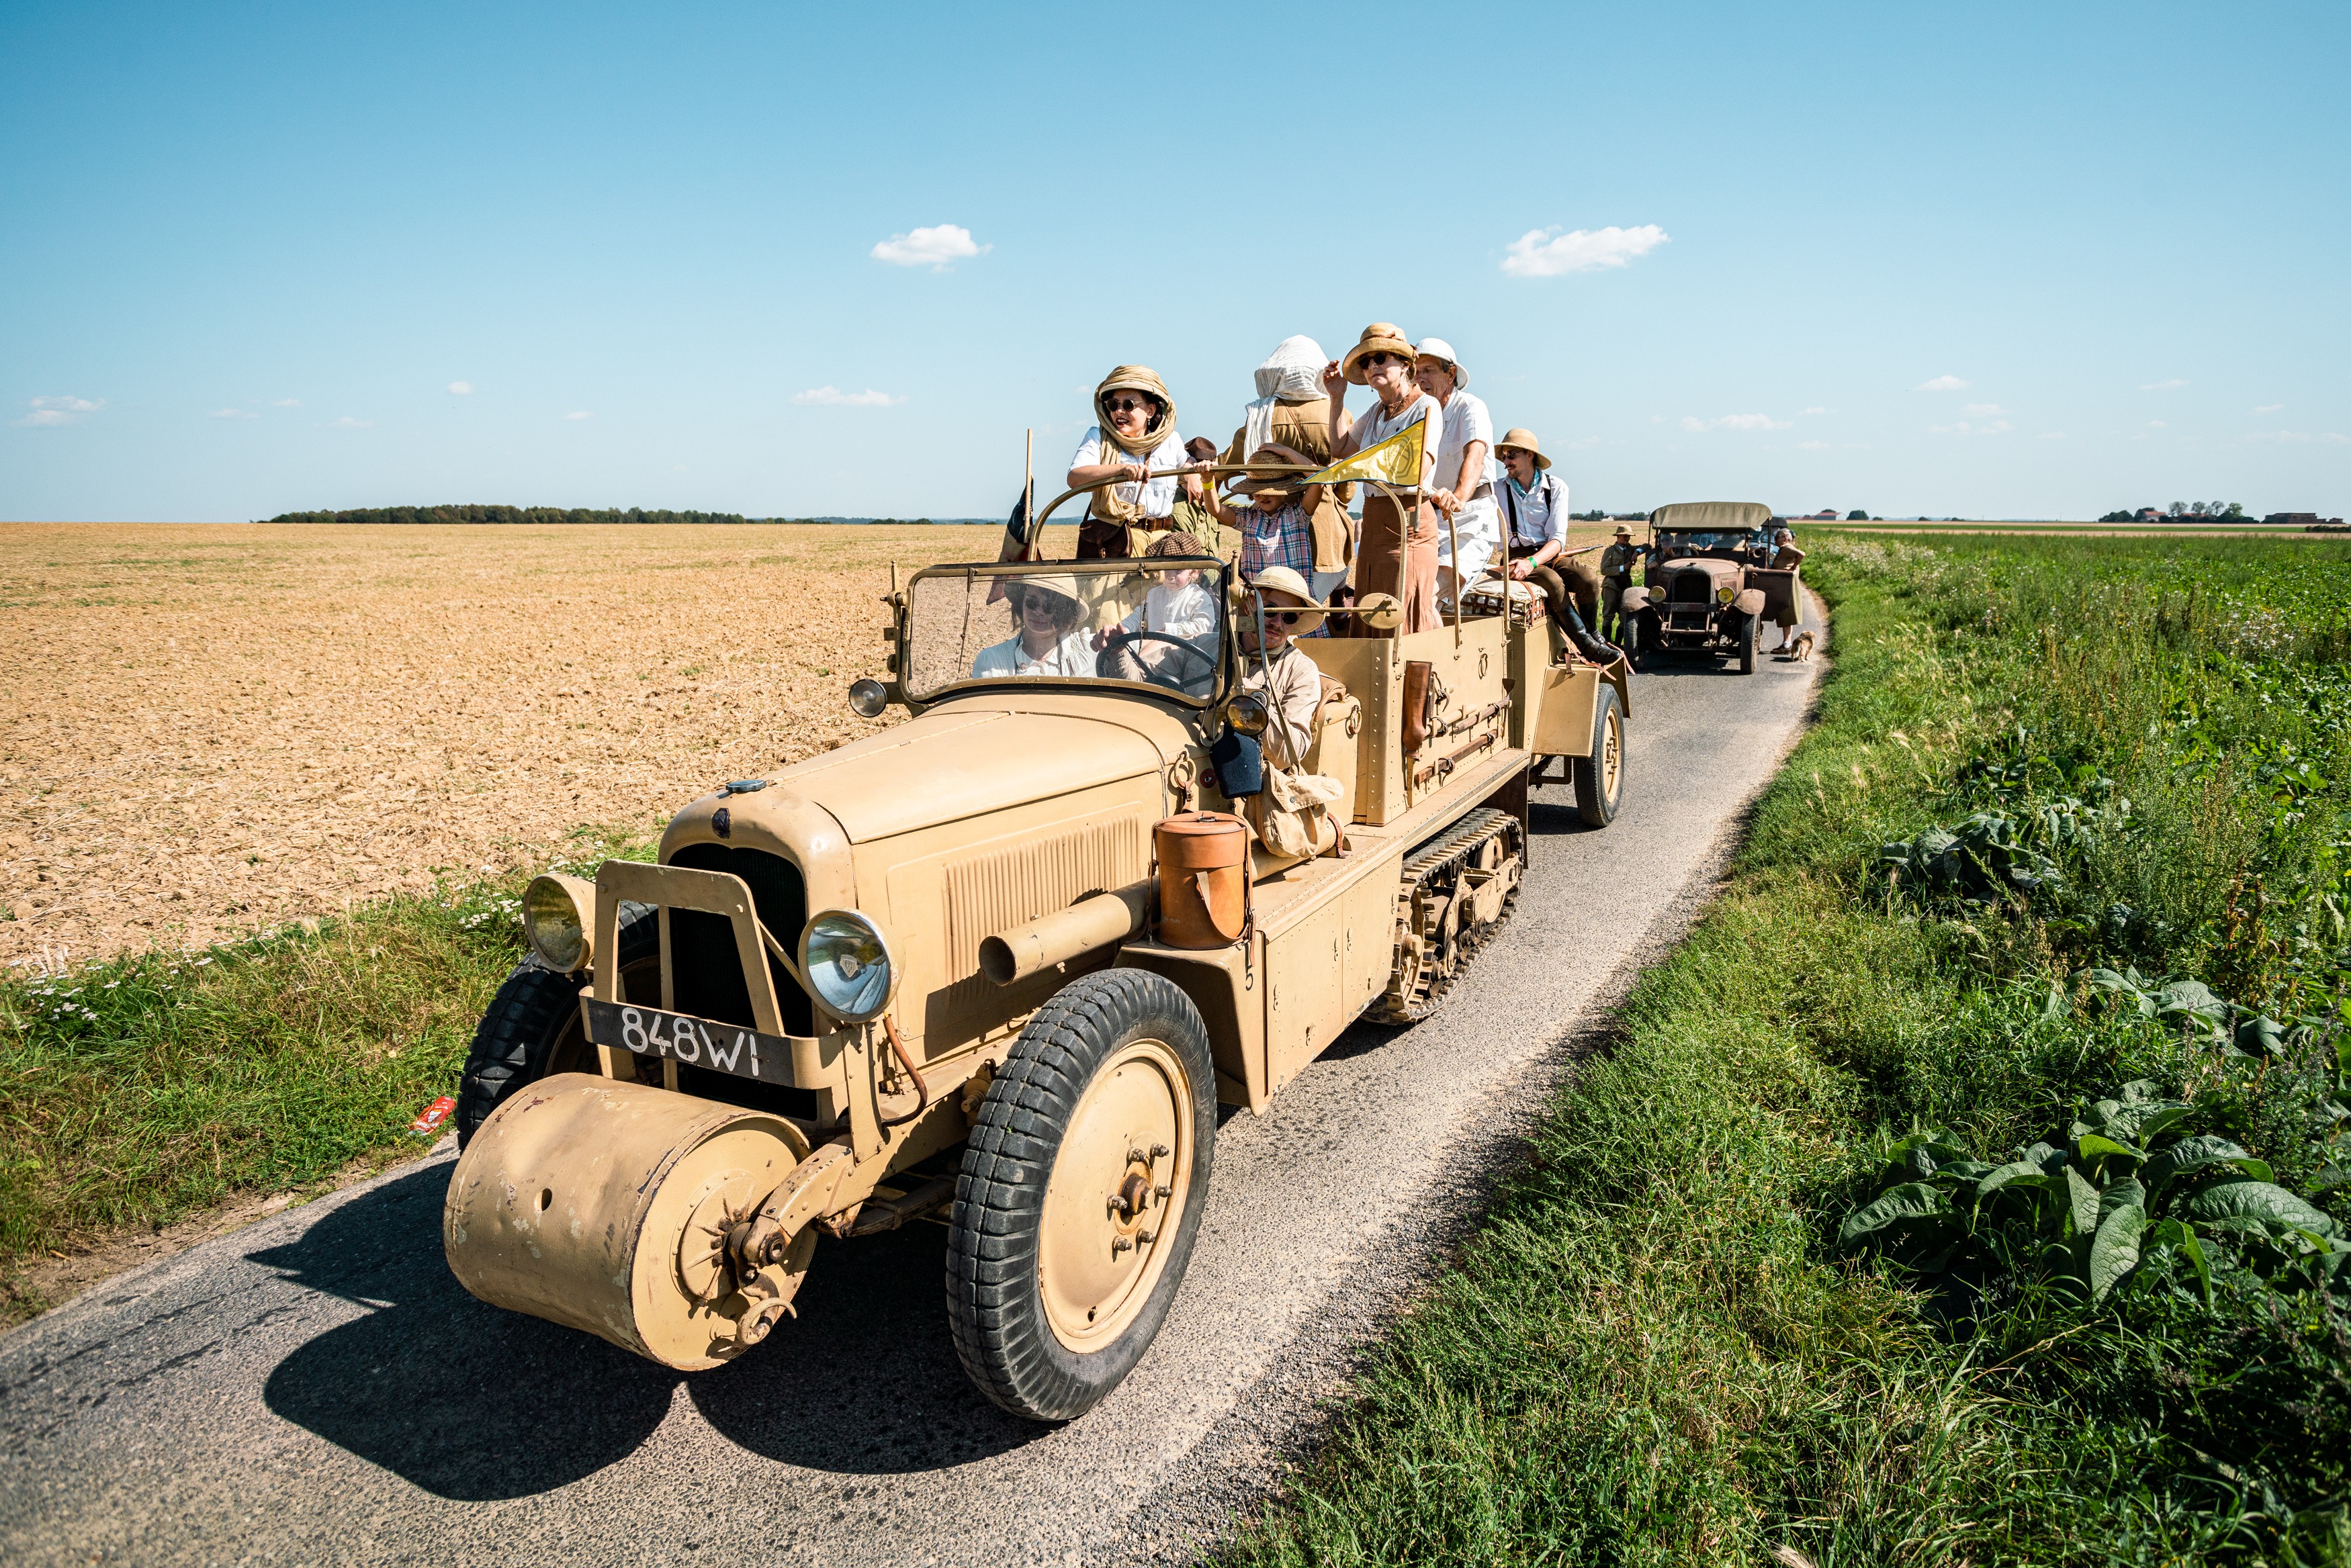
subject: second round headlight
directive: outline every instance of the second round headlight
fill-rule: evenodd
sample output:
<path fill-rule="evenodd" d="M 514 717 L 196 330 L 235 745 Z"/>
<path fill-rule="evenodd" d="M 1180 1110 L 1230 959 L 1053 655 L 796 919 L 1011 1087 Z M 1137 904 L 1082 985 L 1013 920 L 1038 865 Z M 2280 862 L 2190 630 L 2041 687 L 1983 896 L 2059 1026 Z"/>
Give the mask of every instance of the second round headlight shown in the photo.
<path fill-rule="evenodd" d="M 801 965 L 822 1009 L 846 1023 L 863 1023 L 879 1015 L 888 1008 L 895 981 L 893 959 L 883 932 L 872 919 L 855 910 L 830 909 L 817 914 L 804 929 L 799 952 Z"/>
<path fill-rule="evenodd" d="M 559 874 L 545 874 L 531 880 L 522 899 L 522 917 L 527 940 L 542 961 L 560 972 L 572 973 L 586 966 L 591 956 L 594 894 L 592 886 L 580 878 Z"/>

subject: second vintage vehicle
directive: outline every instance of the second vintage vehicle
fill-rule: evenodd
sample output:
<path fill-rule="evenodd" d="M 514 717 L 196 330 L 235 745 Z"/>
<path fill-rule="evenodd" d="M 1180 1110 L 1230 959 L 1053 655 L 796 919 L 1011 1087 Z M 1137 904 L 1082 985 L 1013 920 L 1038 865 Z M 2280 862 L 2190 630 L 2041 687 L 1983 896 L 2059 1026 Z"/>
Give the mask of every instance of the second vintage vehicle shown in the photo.
<path fill-rule="evenodd" d="M 1778 619 L 1798 601 L 1795 568 L 1771 568 L 1772 512 L 1763 504 L 1715 502 L 1675 504 L 1659 508 L 1648 517 L 1652 533 L 1643 584 L 1626 591 L 1622 610 L 1633 627 L 1632 655 L 1641 660 L 1660 653 L 1691 653 L 1735 659 L 1741 673 L 1754 672 L 1761 624 Z"/>
<path fill-rule="evenodd" d="M 867 717 L 903 702 L 907 721 L 763 778 L 724 784 L 676 813 L 652 864 L 608 860 L 590 880 L 542 876 L 523 900 L 531 956 L 501 990 L 476 1037 L 457 1115 L 464 1147 L 444 1203 L 444 1251 L 455 1275 L 482 1300 L 569 1325 L 676 1368 L 712 1367 L 762 1342 L 791 1303 L 819 1244 L 931 1219 L 946 1224 L 946 1306 L 959 1358 L 987 1398 L 1031 1419 L 1073 1418 L 1115 1387 L 1153 1342 L 1186 1271 L 1208 1196 L 1220 1102 L 1259 1111 L 1357 1018 L 1413 1022 L 1434 1009 L 1511 902 L 1526 864 L 1530 778 L 1561 757 L 1585 821 L 1604 826 L 1622 798 L 1625 669 L 1553 660 L 1546 628 L 1522 615 L 1455 615 L 1441 629 L 1392 636 L 1393 599 L 1359 607 L 1355 632 L 1301 643 L 1324 679 L 1301 771 L 1338 785 L 1328 815 L 1344 837 L 1305 859 L 1268 850 L 1220 792 L 1217 768 L 1267 718 L 1238 686 L 1246 655 L 1238 622 L 1262 610 L 1214 558 L 935 566 L 892 589 L 890 681 L 860 680 L 851 701 Z M 1207 618 L 1155 634 L 1136 612 L 1194 588 Z"/>

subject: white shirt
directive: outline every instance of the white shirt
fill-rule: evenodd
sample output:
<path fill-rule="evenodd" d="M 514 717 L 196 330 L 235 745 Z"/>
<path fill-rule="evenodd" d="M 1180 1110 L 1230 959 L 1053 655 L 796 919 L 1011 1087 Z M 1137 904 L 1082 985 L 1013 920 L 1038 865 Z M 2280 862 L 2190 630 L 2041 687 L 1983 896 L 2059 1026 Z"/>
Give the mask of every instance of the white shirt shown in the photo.
<path fill-rule="evenodd" d="M 1553 472 L 1543 471 L 1532 491 L 1522 491 L 1507 475 L 1497 488 L 1498 498 L 1506 515 L 1515 511 L 1515 525 L 1510 528 L 1512 547 L 1540 546 L 1552 541 L 1565 539 L 1570 517 L 1569 485 Z"/>
<path fill-rule="evenodd" d="M 1474 581 L 1501 551 L 1502 517 L 1490 496 L 1463 504 L 1449 524 L 1440 514 L 1437 517 L 1438 558 L 1440 565 L 1453 565 L 1453 544 L 1458 537 L 1461 553 L 1457 573 L 1464 584 Z"/>
<path fill-rule="evenodd" d="M 1375 400 L 1369 410 L 1356 418 L 1352 428 L 1358 453 L 1398 434 L 1416 421 L 1426 420 L 1429 428 L 1423 433 L 1424 452 L 1441 450 L 1444 435 L 1444 410 L 1429 394 L 1418 393 L 1394 417 L 1386 415 L 1384 405 Z M 1441 486 L 1446 483 L 1441 468 L 1435 482 Z"/>
<path fill-rule="evenodd" d="M 1041 658 L 1028 655 L 1019 635 L 982 650 L 975 659 L 971 677 L 1040 676 L 1090 678 L 1097 676 L 1096 657 L 1091 647 L 1091 633 L 1083 629 L 1070 634 Z"/>
<path fill-rule="evenodd" d="M 1132 504 L 1140 490 L 1142 516 L 1163 519 L 1172 515 L 1179 483 L 1178 478 L 1155 479 L 1140 486 L 1128 483 L 1114 487 L 1114 493 Z M 1072 469 L 1110 462 L 1129 463 L 1139 461 L 1112 441 L 1106 455 L 1101 427 L 1091 425 L 1068 465 Z M 1144 460 L 1146 467 L 1156 470 L 1178 467 L 1190 462 L 1180 435 L 1172 431 Z"/>
<path fill-rule="evenodd" d="M 1175 587 L 1163 582 L 1148 590 L 1144 606 L 1128 616 L 1122 625 L 1129 632 L 1144 631 L 1187 639 L 1212 635 L 1218 626 L 1214 603 L 1207 590 L 1198 581 Z"/>
<path fill-rule="evenodd" d="M 1483 483 L 1490 483 L 1494 472 L 1492 421 L 1486 405 L 1476 396 L 1457 389 L 1443 408 L 1443 427 L 1433 483 L 1437 488 L 1456 490 L 1465 499 Z M 1471 442 L 1485 442 L 1488 455 L 1483 476 L 1474 476 L 1465 488 L 1458 484 L 1463 456 Z"/>

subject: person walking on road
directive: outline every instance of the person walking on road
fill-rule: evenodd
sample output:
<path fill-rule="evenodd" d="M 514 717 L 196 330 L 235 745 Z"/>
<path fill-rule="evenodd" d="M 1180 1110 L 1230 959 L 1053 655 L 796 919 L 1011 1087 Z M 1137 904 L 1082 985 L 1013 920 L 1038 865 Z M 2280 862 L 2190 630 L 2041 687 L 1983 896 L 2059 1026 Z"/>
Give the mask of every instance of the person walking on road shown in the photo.
<path fill-rule="evenodd" d="M 1355 589 L 1359 600 L 1369 593 L 1393 594 L 1403 606 L 1402 633 L 1437 628 L 1436 597 L 1437 538 L 1433 509 L 1423 499 L 1431 484 L 1443 432 L 1444 409 L 1413 383 L 1413 346 L 1395 324 L 1376 322 L 1365 327 L 1343 359 L 1326 364 L 1322 379 L 1330 411 L 1328 435 L 1334 462 L 1398 435 L 1416 422 L 1425 422 L 1420 469 L 1411 487 L 1396 486 L 1403 507 L 1374 489 L 1366 497 L 1357 557 Z M 1345 410 L 1344 397 L 1348 384 L 1369 386 L 1378 400 L 1359 421 Z"/>

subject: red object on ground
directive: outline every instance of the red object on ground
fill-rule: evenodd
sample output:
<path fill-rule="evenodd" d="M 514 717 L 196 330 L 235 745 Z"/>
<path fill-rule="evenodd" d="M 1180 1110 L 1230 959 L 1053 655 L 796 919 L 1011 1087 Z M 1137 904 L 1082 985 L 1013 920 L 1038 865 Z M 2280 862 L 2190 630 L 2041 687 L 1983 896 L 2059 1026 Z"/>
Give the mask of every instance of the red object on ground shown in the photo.
<path fill-rule="evenodd" d="M 455 1097 L 444 1096 L 434 1100 L 416 1119 L 410 1124 L 408 1130 L 413 1134 L 429 1134 L 436 1131 L 456 1106 Z"/>

